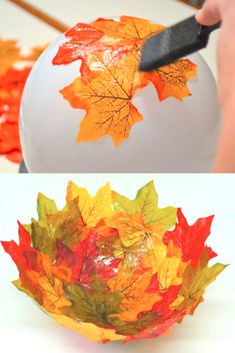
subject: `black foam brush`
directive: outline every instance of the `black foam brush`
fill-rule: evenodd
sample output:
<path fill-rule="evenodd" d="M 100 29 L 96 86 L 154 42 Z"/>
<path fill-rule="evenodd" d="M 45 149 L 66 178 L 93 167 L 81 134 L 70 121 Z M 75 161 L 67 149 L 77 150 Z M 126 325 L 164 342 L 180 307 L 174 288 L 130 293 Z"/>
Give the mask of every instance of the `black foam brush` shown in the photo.
<path fill-rule="evenodd" d="M 220 27 L 221 23 L 211 26 L 202 26 L 196 21 L 195 16 L 189 18 L 147 39 L 143 45 L 140 63 L 139 70 L 144 71 L 151 71 L 157 69 L 162 66 L 169 64 L 207 46 L 210 33 Z"/>

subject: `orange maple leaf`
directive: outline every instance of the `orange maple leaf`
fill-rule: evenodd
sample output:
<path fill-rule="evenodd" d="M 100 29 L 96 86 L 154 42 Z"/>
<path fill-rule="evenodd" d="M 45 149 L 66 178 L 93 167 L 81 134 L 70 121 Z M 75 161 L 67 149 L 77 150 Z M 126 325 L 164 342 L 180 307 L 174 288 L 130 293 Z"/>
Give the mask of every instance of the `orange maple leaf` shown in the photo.
<path fill-rule="evenodd" d="M 155 293 L 151 293 L 147 292 L 147 289 L 152 276 L 151 270 L 135 270 L 131 272 L 120 265 L 117 276 L 108 281 L 108 285 L 111 291 L 120 291 L 122 294 L 121 309 L 121 313 L 112 315 L 113 317 L 117 317 L 125 321 L 136 321 L 138 317 L 138 314 L 144 311 L 150 310 L 155 303 L 161 299 L 161 296 Z"/>
<path fill-rule="evenodd" d="M 79 77 L 70 85 L 62 90 L 61 92 L 65 99 L 67 99 L 74 108 L 86 109 L 87 113 L 80 126 L 80 132 L 77 138 L 80 141 L 94 141 L 105 135 L 110 135 L 117 146 L 120 142 L 128 137 L 132 126 L 143 119 L 143 117 L 132 103 L 132 99 L 137 90 L 147 84 L 147 80 L 141 80 L 141 76 L 138 72 L 136 63 L 133 55 L 129 54 L 126 58 L 111 66 L 106 65 L 104 62 L 100 62 L 104 69 L 101 74 L 86 83 Z"/>
<path fill-rule="evenodd" d="M 156 90 L 160 101 L 170 97 L 174 97 L 181 100 L 190 94 L 187 84 L 188 79 L 196 75 L 196 66 L 188 60 L 181 60 L 173 64 L 165 66 L 150 73 L 142 73 L 138 71 L 141 48 L 145 39 L 165 29 L 162 25 L 154 24 L 147 20 L 128 16 L 121 16 L 119 21 L 100 18 L 88 25 L 80 23 L 66 33 L 67 41 L 61 45 L 53 61 L 54 65 L 68 64 L 79 59 L 82 63 L 80 69 L 81 77 L 76 78 L 73 83 L 60 91 L 63 96 L 74 108 L 86 110 L 86 114 L 80 125 L 80 131 L 77 137 L 77 141 L 95 141 L 106 135 L 111 136 L 116 146 L 128 137 L 132 126 L 144 118 L 131 102 L 136 91 L 152 83 Z"/>

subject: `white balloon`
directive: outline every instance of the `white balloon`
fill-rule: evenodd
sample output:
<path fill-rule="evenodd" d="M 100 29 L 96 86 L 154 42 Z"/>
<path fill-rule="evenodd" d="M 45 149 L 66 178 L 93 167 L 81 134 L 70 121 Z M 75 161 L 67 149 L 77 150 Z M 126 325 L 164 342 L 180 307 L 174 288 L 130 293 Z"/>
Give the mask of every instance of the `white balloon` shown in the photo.
<path fill-rule="evenodd" d="M 95 142 L 77 142 L 76 137 L 79 131 L 79 125 L 86 111 L 72 108 L 59 92 L 63 88 L 80 75 L 80 60 L 67 65 L 56 66 L 52 65 L 52 60 L 58 51 L 59 45 L 65 41 L 65 37 L 61 36 L 55 43 L 48 47 L 35 64 L 26 84 L 22 100 L 21 110 L 20 131 L 24 159 L 29 172 L 208 172 L 211 168 L 216 149 L 220 122 L 215 80 L 206 63 L 198 53 L 193 55 L 188 58 L 198 65 L 198 71 L 197 78 L 189 81 L 188 86 L 193 96 L 186 97 L 182 103 L 174 98 L 169 98 L 160 103 L 152 84 L 137 93 L 132 102 L 144 116 L 144 120 L 134 125 L 131 130 L 129 138 L 116 148 L 110 136 L 106 136 Z"/>

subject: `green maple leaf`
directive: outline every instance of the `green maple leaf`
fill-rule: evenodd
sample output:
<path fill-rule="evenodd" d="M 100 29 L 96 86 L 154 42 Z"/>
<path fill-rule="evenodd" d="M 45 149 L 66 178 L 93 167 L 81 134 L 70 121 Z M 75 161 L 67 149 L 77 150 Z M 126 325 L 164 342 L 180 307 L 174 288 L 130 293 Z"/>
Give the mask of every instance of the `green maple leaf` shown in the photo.
<path fill-rule="evenodd" d="M 176 218 L 177 208 L 171 206 L 163 208 L 158 208 L 158 195 L 155 189 L 153 181 L 151 181 L 143 187 L 138 191 L 134 200 L 131 200 L 126 197 L 119 194 L 113 191 L 113 207 L 117 210 L 126 212 L 131 215 L 137 213 L 141 214 L 143 218 L 146 225 L 149 225 L 155 223 L 161 223 L 165 231 L 173 227 L 176 223 Z"/>
<path fill-rule="evenodd" d="M 90 284 L 90 288 L 87 290 L 83 288 L 79 285 L 69 285 L 65 286 L 65 290 L 67 298 L 73 303 L 67 310 L 69 315 L 78 321 L 94 323 L 95 324 L 104 327 L 112 327 L 112 324 L 110 320 L 110 315 L 120 313 L 120 303 L 121 297 L 119 292 L 110 292 L 106 282 L 102 280 L 97 277 L 94 277 Z"/>
<path fill-rule="evenodd" d="M 68 202 L 62 210 L 58 210 L 54 201 L 39 193 L 37 203 L 38 217 L 39 215 L 38 221 L 33 219 L 30 226 L 31 230 L 31 235 L 33 246 L 49 256 L 53 259 L 55 258 L 56 246 L 56 240 L 58 239 L 62 241 L 66 246 L 70 248 L 79 241 L 81 233 L 80 228 L 82 227 L 81 220 L 81 216 L 77 199 Z M 26 229 L 29 229 L 28 225 Z"/>
<path fill-rule="evenodd" d="M 217 263 L 210 267 L 208 267 L 208 257 L 207 248 L 205 250 L 198 267 L 194 268 L 189 264 L 186 269 L 183 275 L 182 284 L 179 294 L 184 297 L 184 301 L 176 308 L 180 310 L 186 307 L 188 307 L 191 313 L 193 313 L 199 303 L 203 301 L 203 295 L 205 290 L 207 286 L 213 282 L 216 278 L 227 266 L 220 263 Z"/>

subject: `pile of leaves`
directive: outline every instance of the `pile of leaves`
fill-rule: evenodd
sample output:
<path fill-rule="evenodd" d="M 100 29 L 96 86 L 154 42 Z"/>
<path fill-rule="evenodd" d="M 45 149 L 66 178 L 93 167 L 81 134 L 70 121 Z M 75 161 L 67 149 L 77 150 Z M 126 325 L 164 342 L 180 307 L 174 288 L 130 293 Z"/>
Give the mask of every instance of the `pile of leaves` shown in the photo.
<path fill-rule="evenodd" d="M 4 40 L 0 38 L 0 156 L 3 155 L 9 160 L 15 163 L 19 163 L 22 159 L 22 155 L 19 136 L 19 117 L 20 103 L 25 83 L 32 68 L 33 64 L 44 48 L 41 47 L 33 48 L 30 54 L 27 56 L 22 55 L 20 48 L 16 41 L 12 40 Z"/>
<path fill-rule="evenodd" d="M 189 225 L 181 210 L 170 206 L 163 208 L 158 208 L 158 197 L 152 181 L 139 190 L 134 201 L 110 190 L 109 184 L 101 188 L 93 198 L 86 190 L 70 182 L 67 189 L 67 204 L 62 210 L 58 210 L 54 201 L 41 194 L 38 195 L 38 220 L 33 219 L 30 225 L 19 225 L 19 245 L 14 241 L 2 241 L 3 248 L 12 258 L 19 270 L 19 279 L 13 282 L 16 287 L 30 296 L 53 318 L 59 323 L 82 334 L 92 340 L 104 343 L 115 340 L 131 341 L 140 338 L 149 338 L 156 337 L 168 331 L 175 322 L 180 322 L 186 314 L 192 314 L 202 300 L 205 289 L 226 266 L 218 263 L 208 268 L 208 261 L 217 255 L 204 243 L 209 235 L 213 216 L 198 219 L 193 225 Z"/>
<path fill-rule="evenodd" d="M 138 110 L 132 102 L 134 95 L 152 82 L 160 101 L 170 97 L 174 97 L 181 100 L 190 94 L 187 84 L 188 79 L 196 76 L 196 65 L 189 60 L 184 59 L 163 67 L 150 73 L 144 73 L 138 71 L 141 48 L 145 39 L 164 30 L 164 27 L 144 19 L 126 16 L 122 16 L 117 20 L 100 18 L 90 24 L 79 23 L 73 28 L 65 33 L 66 41 L 62 44 L 53 60 L 53 65 L 66 65 L 78 60 L 81 60 L 80 75 L 71 84 L 64 88 L 60 92 L 73 108 L 84 109 L 86 113 L 80 125 L 80 130 L 77 137 L 77 141 L 95 141 L 106 135 L 111 136 L 116 146 L 129 136 L 132 126 L 143 119 L 143 115 Z"/>

